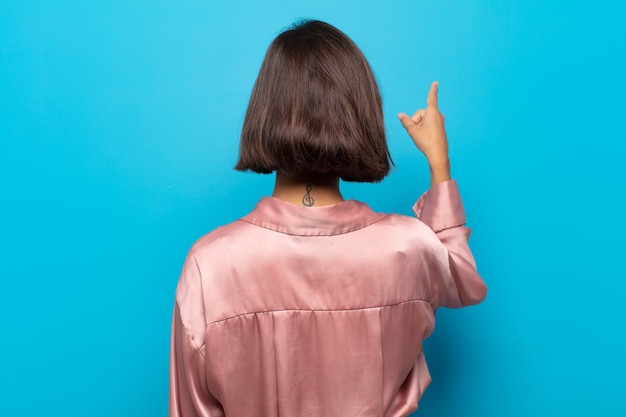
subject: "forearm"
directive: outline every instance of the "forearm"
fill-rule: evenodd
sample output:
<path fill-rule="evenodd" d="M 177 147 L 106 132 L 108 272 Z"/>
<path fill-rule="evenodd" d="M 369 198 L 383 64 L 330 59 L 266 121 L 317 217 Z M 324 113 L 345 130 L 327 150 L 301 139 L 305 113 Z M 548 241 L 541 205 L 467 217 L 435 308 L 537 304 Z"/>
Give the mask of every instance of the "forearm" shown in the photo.
<path fill-rule="evenodd" d="M 449 159 L 446 155 L 441 157 L 436 158 L 432 158 L 428 160 L 430 173 L 431 183 L 431 187 L 443 182 L 451 180 L 450 163 Z"/>

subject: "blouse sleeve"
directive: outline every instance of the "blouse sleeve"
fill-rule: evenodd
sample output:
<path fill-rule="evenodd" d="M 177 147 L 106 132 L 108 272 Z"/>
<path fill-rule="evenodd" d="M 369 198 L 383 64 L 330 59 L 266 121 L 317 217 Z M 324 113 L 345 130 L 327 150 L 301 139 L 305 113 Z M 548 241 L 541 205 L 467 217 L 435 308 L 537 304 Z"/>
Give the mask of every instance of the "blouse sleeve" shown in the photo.
<path fill-rule="evenodd" d="M 486 297 L 487 288 L 476 269 L 476 264 L 468 244 L 471 230 L 465 226 L 465 214 L 456 181 L 450 180 L 434 186 L 418 200 L 413 209 L 418 218 L 433 230 L 448 252 L 450 276 L 442 277 L 450 282 L 442 287 L 446 288 L 445 293 L 436 295 L 434 302 L 435 307 L 443 306 L 456 308 L 479 303 Z"/>
<path fill-rule="evenodd" d="M 194 258 L 190 256 L 184 266 L 177 290 L 172 323 L 170 359 L 169 417 L 223 417 L 224 413 L 220 404 L 207 388 L 204 336 L 205 319 L 200 274 Z"/>

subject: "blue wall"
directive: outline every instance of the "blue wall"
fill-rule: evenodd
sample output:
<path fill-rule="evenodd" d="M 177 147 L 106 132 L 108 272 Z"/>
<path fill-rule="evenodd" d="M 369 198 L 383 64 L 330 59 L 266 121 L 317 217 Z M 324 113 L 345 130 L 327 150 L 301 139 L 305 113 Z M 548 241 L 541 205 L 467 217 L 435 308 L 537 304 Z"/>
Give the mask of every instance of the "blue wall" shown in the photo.
<path fill-rule="evenodd" d="M 440 105 L 446 115 L 454 174 L 460 183 L 473 233 L 472 247 L 491 292 L 484 304 L 462 311 L 440 310 L 437 330 L 426 346 L 434 380 L 416 416 L 626 416 L 623 398 L 626 340 L 624 206 L 626 12 L 620 1 L 539 1 L 286 1 L 4 1 L 0 2 L 0 212 L 0 416 L 165 416 L 167 404 L 169 324 L 175 286 L 186 251 L 199 236 L 249 211 L 258 198 L 271 192 L 272 178 L 233 172 L 239 133 L 248 97 L 266 48 L 280 30 L 298 17 L 317 17 L 340 27 L 360 45 L 378 75 L 384 99 L 390 145 L 397 167 L 381 185 L 345 185 L 344 196 L 366 200 L 377 210 L 409 213 L 411 204 L 428 185 L 427 167 L 394 116 L 423 106 L 430 80 L 440 80 Z"/>

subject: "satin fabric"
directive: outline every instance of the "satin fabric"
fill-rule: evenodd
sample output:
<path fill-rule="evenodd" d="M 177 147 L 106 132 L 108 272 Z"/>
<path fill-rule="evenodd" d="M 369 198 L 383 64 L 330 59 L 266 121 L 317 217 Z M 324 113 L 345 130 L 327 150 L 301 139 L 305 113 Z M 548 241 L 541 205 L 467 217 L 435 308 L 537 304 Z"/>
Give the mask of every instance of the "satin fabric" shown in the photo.
<path fill-rule="evenodd" d="M 199 239 L 188 254 L 177 289 L 172 328 L 169 417 L 323 416 L 327 417 L 406 416 L 417 408 L 418 401 L 431 380 L 422 349 L 422 341 L 433 332 L 436 307 L 460 307 L 480 302 L 486 294 L 486 286 L 478 274 L 468 243 L 470 230 L 464 226 L 465 216 L 455 180 L 435 185 L 413 206 L 417 218 L 377 213 L 361 202 L 350 200 L 331 206 L 301 207 L 270 197 L 263 198 L 250 214 Z"/>

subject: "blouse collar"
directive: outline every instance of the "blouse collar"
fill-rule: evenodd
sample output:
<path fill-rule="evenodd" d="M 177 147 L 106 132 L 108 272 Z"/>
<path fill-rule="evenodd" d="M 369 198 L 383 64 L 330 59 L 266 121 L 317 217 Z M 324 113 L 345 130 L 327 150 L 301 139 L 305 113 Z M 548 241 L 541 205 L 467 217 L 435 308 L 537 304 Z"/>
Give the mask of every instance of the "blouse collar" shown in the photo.
<path fill-rule="evenodd" d="M 286 202 L 273 197 L 263 197 L 258 203 L 252 212 L 240 220 L 268 229 L 282 233 L 303 236 L 327 236 L 348 233 L 368 226 L 384 218 L 385 214 L 373 212 L 370 207 L 363 203 L 355 200 L 347 200 L 336 204 L 317 207 L 305 207 Z"/>

